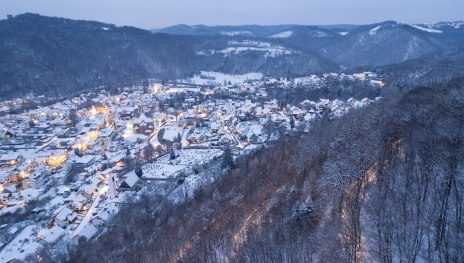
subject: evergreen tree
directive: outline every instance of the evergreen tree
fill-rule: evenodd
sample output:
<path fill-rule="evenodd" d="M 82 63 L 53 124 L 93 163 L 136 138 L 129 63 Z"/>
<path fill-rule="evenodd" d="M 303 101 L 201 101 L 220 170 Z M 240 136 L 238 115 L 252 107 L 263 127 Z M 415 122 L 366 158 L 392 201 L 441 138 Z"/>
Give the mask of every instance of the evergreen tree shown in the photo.
<path fill-rule="evenodd" d="M 82 157 L 83 155 L 82 151 L 78 148 L 76 148 L 78 147 L 74 148 L 74 152 L 76 156 Z"/>
<path fill-rule="evenodd" d="M 141 166 L 141 163 L 138 161 L 136 161 L 135 168 L 135 172 L 136 174 L 139 178 L 142 177 L 143 173 Z"/>
<path fill-rule="evenodd" d="M 233 157 L 232 150 L 231 151 L 230 147 L 226 147 L 225 151 L 224 149 L 224 154 L 223 158 L 222 167 L 223 169 L 228 168 L 226 169 L 231 169 L 235 168 L 235 165 Z"/>
<path fill-rule="evenodd" d="M 68 116 L 71 126 L 75 127 L 76 125 L 79 121 L 79 117 L 77 113 L 76 109 L 71 109 Z"/>
<path fill-rule="evenodd" d="M 126 154 L 125 161 L 128 167 L 129 166 L 131 165 L 131 156 L 130 158 L 131 153 L 129 148 L 127 146 L 126 150 Z"/>
<path fill-rule="evenodd" d="M 173 148 L 171 148 L 170 155 L 170 159 L 172 160 L 176 158 L 176 156 L 175 152 Z"/>
<path fill-rule="evenodd" d="M 280 111 L 282 111 L 286 108 L 285 103 L 286 102 L 282 101 L 280 103 Z"/>
<path fill-rule="evenodd" d="M 149 144 L 144 148 L 144 150 L 143 154 L 146 160 L 151 161 L 153 157 L 153 155 L 155 151 L 155 149 L 151 143 L 147 143 Z"/>
<path fill-rule="evenodd" d="M 291 116 L 290 119 L 290 124 L 292 131 L 295 127 L 295 121 L 293 116 Z"/>

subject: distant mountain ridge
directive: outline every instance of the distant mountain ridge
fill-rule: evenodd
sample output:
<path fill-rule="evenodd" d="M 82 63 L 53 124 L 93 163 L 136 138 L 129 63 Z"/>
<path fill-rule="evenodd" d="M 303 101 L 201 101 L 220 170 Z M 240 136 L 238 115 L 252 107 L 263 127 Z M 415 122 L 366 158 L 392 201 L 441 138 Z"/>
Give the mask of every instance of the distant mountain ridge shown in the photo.
<path fill-rule="evenodd" d="M 462 22 L 445 22 L 434 24 L 404 24 L 390 21 L 369 25 L 358 25 L 308 26 L 292 25 L 260 26 L 256 25 L 234 26 L 196 26 L 178 25 L 153 32 L 132 27 L 120 27 L 105 23 L 49 17 L 28 13 L 0 20 L 0 99 L 32 93 L 53 96 L 67 96 L 78 93 L 85 89 L 101 86 L 119 86 L 137 82 L 147 78 L 170 80 L 189 77 L 202 71 L 214 71 L 232 74 L 259 72 L 271 77 L 290 77 L 354 69 L 360 67 L 396 64 L 436 54 L 452 54 L 444 51 L 463 52 L 458 47 L 464 43 L 464 27 Z"/>

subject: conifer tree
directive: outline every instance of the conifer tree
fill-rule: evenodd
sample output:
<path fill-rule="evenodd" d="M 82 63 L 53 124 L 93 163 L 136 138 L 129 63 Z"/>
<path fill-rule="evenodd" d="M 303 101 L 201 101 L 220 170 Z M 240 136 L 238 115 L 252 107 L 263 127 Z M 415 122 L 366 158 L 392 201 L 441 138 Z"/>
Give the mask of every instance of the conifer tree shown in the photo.
<path fill-rule="evenodd" d="M 231 151 L 230 147 L 226 147 L 225 151 L 224 149 L 224 154 L 223 158 L 222 167 L 223 169 L 228 168 L 226 169 L 231 169 L 235 168 L 235 165 L 232 153 L 232 149 Z"/>

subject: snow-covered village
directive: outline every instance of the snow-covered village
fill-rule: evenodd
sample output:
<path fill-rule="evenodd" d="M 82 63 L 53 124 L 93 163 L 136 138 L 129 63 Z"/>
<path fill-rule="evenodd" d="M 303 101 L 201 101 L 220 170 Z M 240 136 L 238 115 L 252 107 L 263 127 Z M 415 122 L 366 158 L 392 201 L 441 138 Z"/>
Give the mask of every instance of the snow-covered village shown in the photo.
<path fill-rule="evenodd" d="M 191 198 L 196 189 L 215 180 L 221 173 L 221 169 L 228 169 L 236 158 L 272 144 L 280 138 L 295 133 L 309 133 L 313 122 L 319 119 L 340 117 L 351 109 L 367 106 L 381 97 L 345 100 L 321 98 L 315 101 L 303 99 L 297 103 L 287 103 L 275 97 L 276 90 L 285 92 L 302 86 L 317 89 L 328 81 L 339 80 L 362 83 L 381 90 L 384 85 L 383 78 L 372 72 L 348 75 L 332 73 L 292 79 L 264 79 L 259 73 L 240 77 L 203 71 L 200 75 L 173 83 L 150 80 L 145 85 L 120 88 L 115 92 L 100 90 L 30 109 L 22 108 L 31 100 L 46 100 L 42 97 L 0 102 L 0 262 L 23 260 L 41 250 L 60 250 L 86 240 L 96 239 L 112 224 L 111 219 L 120 211 L 121 207 L 138 201 L 142 195 L 156 193 L 172 203 L 183 202 Z M 220 168 L 216 174 L 203 174 L 204 167 L 218 162 Z"/>

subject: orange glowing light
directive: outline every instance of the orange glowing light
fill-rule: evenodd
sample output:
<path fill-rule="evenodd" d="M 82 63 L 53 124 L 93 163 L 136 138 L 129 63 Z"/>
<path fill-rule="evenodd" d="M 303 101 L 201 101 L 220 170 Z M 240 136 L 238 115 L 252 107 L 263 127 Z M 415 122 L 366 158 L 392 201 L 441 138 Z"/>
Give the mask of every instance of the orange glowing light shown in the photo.
<path fill-rule="evenodd" d="M 27 169 L 25 170 L 20 172 L 19 175 L 20 178 L 23 179 L 29 176 L 29 175 L 32 171 L 31 169 Z"/>
<path fill-rule="evenodd" d="M 99 132 L 97 130 L 87 133 L 82 142 L 78 143 L 75 145 L 81 152 L 85 152 L 89 147 L 89 143 L 95 141 L 98 137 Z"/>
<path fill-rule="evenodd" d="M 106 114 L 110 112 L 110 110 L 105 106 L 96 106 L 98 107 L 93 106 L 92 107 L 89 111 L 89 115 L 92 117 L 95 117 L 95 115 L 100 114 Z"/>
<path fill-rule="evenodd" d="M 67 159 L 67 153 L 65 152 L 62 154 L 54 156 L 50 156 L 46 159 L 45 164 L 51 168 L 56 168 L 61 166 Z"/>

